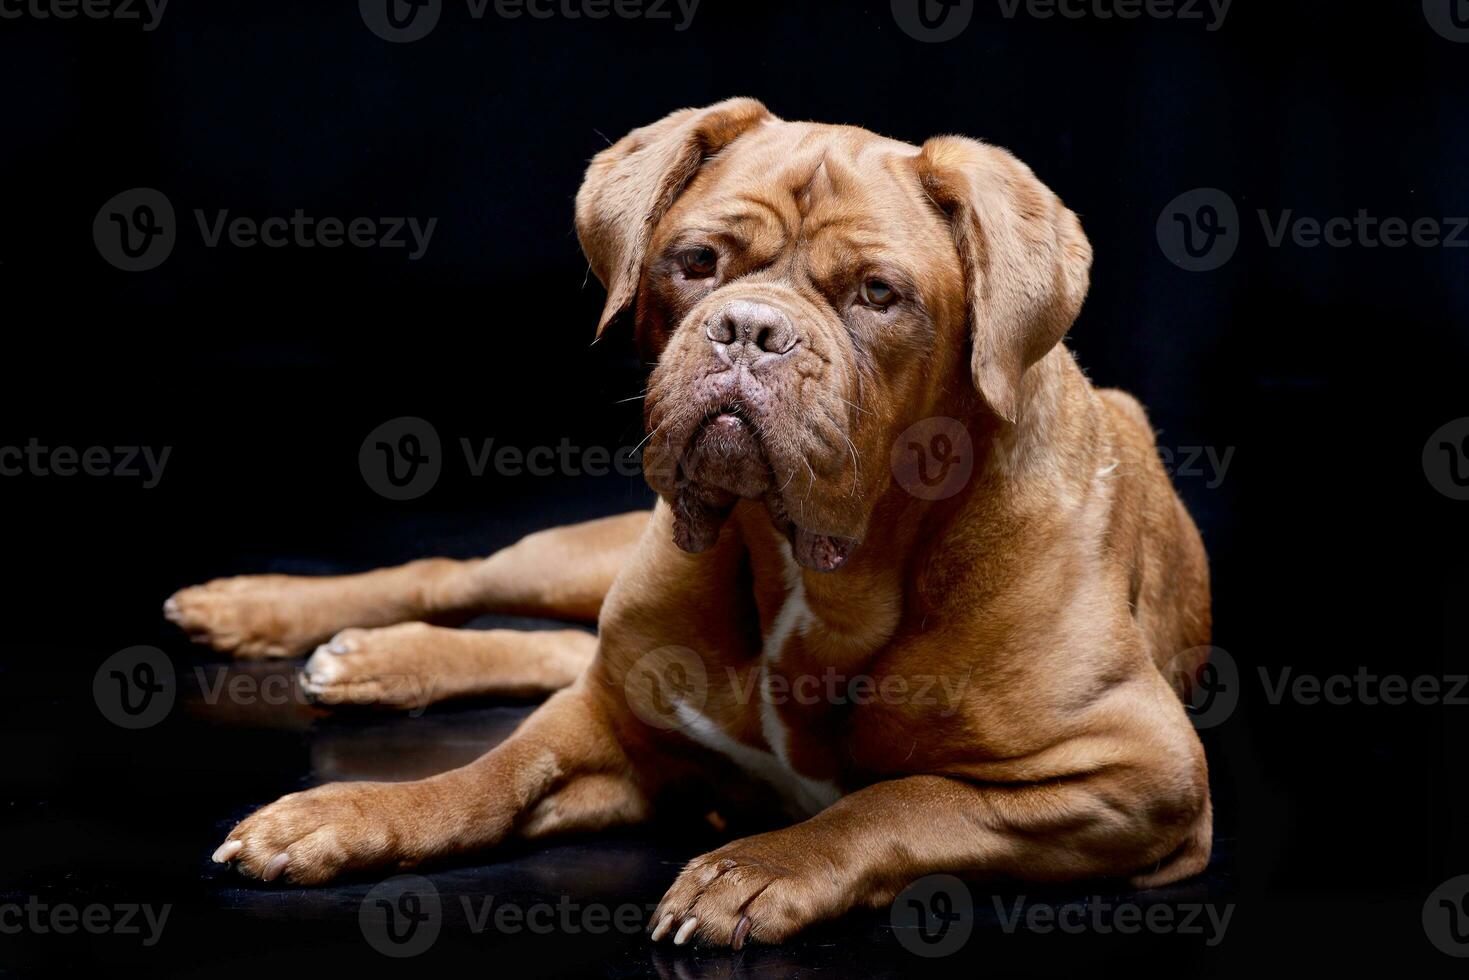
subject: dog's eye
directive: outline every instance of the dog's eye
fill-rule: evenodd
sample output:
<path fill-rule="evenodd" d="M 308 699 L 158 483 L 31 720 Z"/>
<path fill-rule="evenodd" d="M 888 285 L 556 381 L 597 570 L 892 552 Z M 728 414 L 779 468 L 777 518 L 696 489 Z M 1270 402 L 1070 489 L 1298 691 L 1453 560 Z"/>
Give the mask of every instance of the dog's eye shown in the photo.
<path fill-rule="evenodd" d="M 710 247 L 697 247 L 684 251 L 679 257 L 679 263 L 686 274 L 692 278 L 706 278 L 715 274 L 718 264 L 718 254 Z"/>
<path fill-rule="evenodd" d="M 878 279 L 867 279 L 860 288 L 860 299 L 866 305 L 880 309 L 887 308 L 897 301 L 898 297 L 897 292 L 887 283 Z"/>

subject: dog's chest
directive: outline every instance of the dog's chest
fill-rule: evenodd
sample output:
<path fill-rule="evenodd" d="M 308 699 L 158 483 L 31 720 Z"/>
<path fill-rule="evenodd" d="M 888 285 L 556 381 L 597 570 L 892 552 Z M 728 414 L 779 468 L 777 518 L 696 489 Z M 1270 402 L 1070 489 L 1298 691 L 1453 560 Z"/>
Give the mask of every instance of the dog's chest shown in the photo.
<path fill-rule="evenodd" d="M 810 631 L 821 627 L 809 606 L 793 561 L 785 596 L 764 634 L 760 656 L 746 673 L 727 672 L 730 692 L 724 703 L 724 725 L 686 705 L 679 710 L 685 734 L 736 763 L 751 776 L 772 787 L 795 812 L 808 815 L 824 809 L 843 795 L 836 776 L 832 743 L 821 735 L 819 721 L 831 711 L 830 699 L 824 695 L 819 675 L 791 664 L 790 658 Z"/>

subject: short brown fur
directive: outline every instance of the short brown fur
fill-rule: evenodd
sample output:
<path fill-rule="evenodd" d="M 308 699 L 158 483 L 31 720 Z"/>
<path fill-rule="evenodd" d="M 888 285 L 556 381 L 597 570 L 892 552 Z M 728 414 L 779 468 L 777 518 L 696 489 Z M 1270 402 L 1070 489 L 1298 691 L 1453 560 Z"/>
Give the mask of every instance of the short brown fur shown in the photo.
<path fill-rule="evenodd" d="M 782 122 L 750 99 L 674 114 L 598 154 L 577 201 L 578 231 L 609 297 L 599 331 L 631 313 L 641 346 L 657 360 L 648 397 L 648 479 L 662 498 L 654 510 L 537 534 L 481 562 L 430 561 L 360 576 L 313 580 L 253 576 L 185 590 L 169 601 L 168 614 L 202 641 L 243 656 L 294 656 L 336 638 L 308 662 L 304 684 L 325 701 L 353 689 L 401 706 L 466 694 L 556 692 L 507 741 L 466 767 L 419 782 L 334 784 L 287 797 L 245 819 L 217 854 L 251 875 L 315 884 L 356 869 L 406 867 L 526 837 L 643 821 L 686 781 L 745 772 L 753 793 L 771 788 L 684 728 L 649 724 L 644 658 L 671 647 L 694 651 L 711 681 L 698 713 L 728 740 L 771 756 L 770 721 L 746 681 L 838 676 L 941 681 L 939 705 L 908 697 L 773 705 L 793 788 L 833 786 L 839 798 L 783 829 L 739 839 L 688 863 L 653 916 L 654 937 L 721 945 L 779 941 L 855 906 L 884 904 L 918 876 L 944 871 L 1050 881 L 1117 875 L 1145 887 L 1196 875 L 1210 860 L 1211 818 L 1206 757 L 1180 700 L 1210 639 L 1208 565 L 1199 536 L 1163 469 L 1144 410 L 1126 393 L 1094 389 L 1061 343 L 1084 299 L 1092 253 L 1076 216 L 1008 152 L 954 136 L 913 147 L 851 128 Z M 795 333 L 778 374 L 740 391 L 760 430 L 761 460 L 713 458 L 707 486 L 689 450 L 728 391 L 706 326 L 738 300 L 778 307 Z M 946 500 L 919 499 L 895 482 L 886 460 L 899 432 L 932 416 L 961 420 L 975 448 L 973 477 Z M 598 621 L 598 635 L 447 634 L 442 628 L 391 623 L 462 618 L 485 609 Z M 849 305 L 853 284 L 876 271 L 901 282 L 902 307 L 878 312 Z M 693 240 L 715 242 L 725 271 L 710 282 L 678 277 L 678 250 Z M 798 584 L 805 607 L 773 657 L 764 650 Z M 791 564 L 828 558 L 833 541 L 851 549 L 834 575 Z M 744 496 L 721 489 L 731 474 L 759 488 Z"/>

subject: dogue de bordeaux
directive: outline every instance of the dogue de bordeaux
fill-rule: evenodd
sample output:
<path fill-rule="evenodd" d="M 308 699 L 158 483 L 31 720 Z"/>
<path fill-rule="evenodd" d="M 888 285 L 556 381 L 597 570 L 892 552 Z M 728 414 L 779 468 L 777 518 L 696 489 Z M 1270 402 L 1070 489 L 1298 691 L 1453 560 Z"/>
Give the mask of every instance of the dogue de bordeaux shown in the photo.
<path fill-rule="evenodd" d="M 337 782 L 286 796 L 240 822 L 213 857 L 255 878 L 315 885 L 352 871 L 407 868 L 520 840 L 632 824 L 708 793 L 739 806 L 777 805 L 791 820 L 690 861 L 649 921 L 652 940 L 724 946 L 781 942 L 811 924 L 890 901 L 919 876 L 940 872 L 1036 881 L 1115 877 L 1145 888 L 1198 874 L 1210 860 L 1212 815 L 1205 755 L 1182 702 L 1206 655 L 1211 629 L 1207 558 L 1199 535 L 1162 466 L 1147 416 L 1127 393 L 1093 388 L 1062 343 L 1088 292 L 1091 250 L 1077 217 L 1011 153 L 972 139 L 943 135 L 916 147 L 854 127 L 782 121 L 753 99 L 733 99 L 640 128 L 594 157 L 576 201 L 576 230 L 608 297 L 597 333 L 628 320 L 652 368 L 646 393 L 644 470 L 659 499 L 654 509 L 536 533 L 481 561 L 435 559 L 344 577 L 246 576 L 181 590 L 166 603 L 165 614 L 200 641 L 243 658 L 309 655 L 300 682 L 320 702 L 375 700 L 406 707 L 463 695 L 550 694 L 508 739 L 468 766 L 414 782 Z M 488 611 L 597 622 L 597 632 L 459 631 L 432 624 Z"/>

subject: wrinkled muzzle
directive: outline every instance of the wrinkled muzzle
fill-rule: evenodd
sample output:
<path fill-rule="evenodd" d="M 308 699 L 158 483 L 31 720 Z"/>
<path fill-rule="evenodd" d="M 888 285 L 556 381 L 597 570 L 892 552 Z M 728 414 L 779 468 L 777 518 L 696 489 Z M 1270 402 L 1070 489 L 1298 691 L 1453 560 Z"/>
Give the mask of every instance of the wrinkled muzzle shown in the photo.
<path fill-rule="evenodd" d="M 831 359 L 816 355 L 796 303 L 775 293 L 763 297 L 717 298 L 695 310 L 672 338 L 650 380 L 646 417 L 651 436 L 643 460 L 648 482 L 674 509 L 676 545 L 694 554 L 712 547 L 738 500 L 761 500 L 777 529 L 788 536 L 797 562 L 816 571 L 835 571 L 845 563 L 857 542 L 820 513 L 819 502 L 842 482 L 845 456 L 836 456 L 833 449 L 851 447 L 844 401 L 832 389 L 842 379 L 832 376 Z"/>

